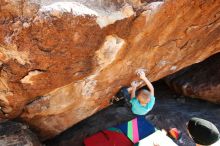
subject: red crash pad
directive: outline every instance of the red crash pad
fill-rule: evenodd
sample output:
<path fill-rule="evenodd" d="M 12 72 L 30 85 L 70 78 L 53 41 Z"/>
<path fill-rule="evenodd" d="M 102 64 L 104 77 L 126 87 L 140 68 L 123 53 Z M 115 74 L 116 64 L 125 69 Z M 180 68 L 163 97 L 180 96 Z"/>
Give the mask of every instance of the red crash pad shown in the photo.
<path fill-rule="evenodd" d="M 103 131 L 93 135 L 92 136 L 85 139 L 84 142 L 85 146 L 131 146 L 135 145 L 123 134 L 118 132 L 113 131 L 105 130 Z"/>

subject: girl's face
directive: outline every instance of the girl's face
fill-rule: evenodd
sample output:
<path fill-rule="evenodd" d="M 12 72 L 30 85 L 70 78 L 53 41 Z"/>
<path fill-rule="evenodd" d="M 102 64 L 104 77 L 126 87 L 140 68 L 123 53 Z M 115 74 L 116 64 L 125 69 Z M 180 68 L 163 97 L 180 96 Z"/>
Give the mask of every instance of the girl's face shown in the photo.
<path fill-rule="evenodd" d="M 146 94 L 140 93 L 137 98 L 142 106 L 146 106 L 146 104 L 150 102 L 150 99 Z"/>

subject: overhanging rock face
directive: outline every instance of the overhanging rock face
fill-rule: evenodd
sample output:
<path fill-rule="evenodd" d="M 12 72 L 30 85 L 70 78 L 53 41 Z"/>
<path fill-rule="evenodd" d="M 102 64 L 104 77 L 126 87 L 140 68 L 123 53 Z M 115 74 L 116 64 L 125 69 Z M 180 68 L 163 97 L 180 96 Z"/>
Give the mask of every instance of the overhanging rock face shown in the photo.
<path fill-rule="evenodd" d="M 0 8 L 0 58 L 1 62 L 0 103 L 2 112 L 1 118 L 13 118 L 18 116 L 36 130 L 38 134 L 43 140 L 54 136 L 87 117 L 107 106 L 109 100 L 117 91 L 121 86 L 128 85 L 136 76 L 134 72 L 139 68 L 144 68 L 150 80 L 154 81 L 177 71 L 187 66 L 201 61 L 215 53 L 220 52 L 220 4 L 218 0 L 202 1 L 180 0 L 172 0 L 164 2 L 142 3 L 136 0 L 118 1 L 95 1 L 91 0 L 86 2 L 81 0 L 71 2 L 34 0 L 32 1 L 6 1 L 2 0 Z"/>

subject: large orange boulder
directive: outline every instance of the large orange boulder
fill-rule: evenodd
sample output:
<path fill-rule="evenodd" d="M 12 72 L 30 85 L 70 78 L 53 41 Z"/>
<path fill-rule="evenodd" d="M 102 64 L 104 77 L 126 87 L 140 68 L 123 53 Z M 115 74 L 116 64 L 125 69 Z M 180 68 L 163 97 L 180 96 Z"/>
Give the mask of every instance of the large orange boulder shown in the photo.
<path fill-rule="evenodd" d="M 166 83 L 173 89 L 177 92 L 182 94 L 186 96 L 189 96 L 195 98 L 199 98 L 220 104 L 220 53 L 219 53 L 212 56 L 204 61 L 185 68 L 182 70 L 176 73 L 165 78 Z"/>
<path fill-rule="evenodd" d="M 11 0 L 2 0 L 0 8 L 0 58 L 1 62 L 0 93 L 1 118 L 14 118 L 18 116 L 36 130 L 42 140 L 55 136 L 71 126 L 109 105 L 109 100 L 117 91 L 121 86 L 129 85 L 132 80 L 136 79 L 135 71 L 140 68 L 144 68 L 150 81 L 155 81 L 194 63 L 199 62 L 212 55 L 220 51 L 220 28 L 219 18 L 220 4 L 218 0 L 201 1 L 183 0 L 171 0 L 163 2 L 156 2 L 148 3 L 144 1 L 136 0 L 108 0 L 90 1 L 77 0 L 73 2 L 69 2 L 40 0 L 19 0 L 15 1 Z"/>

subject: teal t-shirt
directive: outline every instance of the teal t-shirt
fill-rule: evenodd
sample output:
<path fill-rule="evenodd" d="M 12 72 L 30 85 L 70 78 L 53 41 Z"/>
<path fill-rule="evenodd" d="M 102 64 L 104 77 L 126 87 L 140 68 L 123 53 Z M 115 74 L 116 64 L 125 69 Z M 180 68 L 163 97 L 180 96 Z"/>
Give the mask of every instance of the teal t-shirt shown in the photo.
<path fill-rule="evenodd" d="M 142 106 L 136 97 L 132 98 L 130 101 L 130 102 L 132 105 L 132 111 L 134 114 L 141 115 L 145 115 L 151 110 L 152 110 L 153 107 L 155 103 L 155 97 L 152 95 L 151 94 L 149 103 L 146 104 L 146 106 Z"/>

